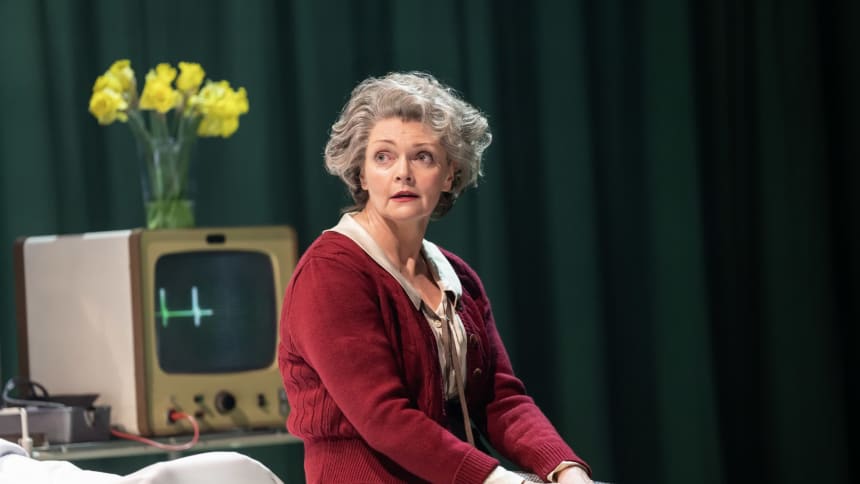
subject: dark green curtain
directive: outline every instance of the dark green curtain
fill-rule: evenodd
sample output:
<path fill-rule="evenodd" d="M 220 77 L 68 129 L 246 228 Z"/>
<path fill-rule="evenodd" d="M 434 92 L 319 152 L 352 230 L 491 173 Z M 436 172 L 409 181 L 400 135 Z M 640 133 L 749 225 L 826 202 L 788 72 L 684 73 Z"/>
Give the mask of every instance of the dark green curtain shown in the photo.
<path fill-rule="evenodd" d="M 6 256 L 0 259 L 0 346 L 3 380 L 17 373 L 11 247 L 17 236 L 122 229 L 143 224 L 137 158 L 126 126 L 100 127 L 85 110 L 92 83 L 116 58 L 130 58 L 139 78 L 159 61 L 199 61 L 211 77 L 247 87 L 252 108 L 231 140 L 202 139 L 195 149 L 199 225 L 289 224 L 297 228 L 303 248 L 334 222 L 347 199 L 339 181 L 325 174 L 320 158 L 329 127 L 353 86 L 367 76 L 414 69 L 432 72 L 488 114 L 496 139 L 487 154 L 485 179 L 443 220 L 431 226 L 429 237 L 466 258 L 482 275 L 514 364 L 529 390 L 571 445 L 593 465 L 597 479 L 621 482 L 678 483 L 856 481 L 857 432 L 860 269 L 860 172 L 860 43 L 858 2 L 636 0 L 501 2 L 488 0 L 402 1 L 59 1 L 0 0 L 0 198 L 0 235 Z M 288 480 L 301 480 L 301 450 L 295 447 L 251 452 Z M 145 461 L 89 463 L 114 472 L 128 472 Z"/>

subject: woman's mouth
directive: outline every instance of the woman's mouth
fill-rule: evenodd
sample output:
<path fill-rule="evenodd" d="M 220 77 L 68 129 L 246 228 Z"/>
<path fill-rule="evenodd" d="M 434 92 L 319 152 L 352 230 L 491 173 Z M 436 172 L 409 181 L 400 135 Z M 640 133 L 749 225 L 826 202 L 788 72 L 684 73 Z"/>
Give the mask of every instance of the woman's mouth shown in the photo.
<path fill-rule="evenodd" d="M 391 198 L 396 201 L 409 201 L 418 198 L 417 194 L 407 191 L 401 191 L 394 194 Z"/>

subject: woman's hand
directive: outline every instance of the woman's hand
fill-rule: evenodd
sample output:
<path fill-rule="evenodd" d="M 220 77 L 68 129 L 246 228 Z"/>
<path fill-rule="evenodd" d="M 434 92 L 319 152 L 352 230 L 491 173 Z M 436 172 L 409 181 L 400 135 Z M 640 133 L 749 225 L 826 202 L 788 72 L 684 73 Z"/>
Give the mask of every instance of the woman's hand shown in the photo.
<path fill-rule="evenodd" d="M 592 484 L 592 481 L 584 469 L 579 466 L 572 466 L 561 471 L 558 475 L 557 482 L 561 484 Z"/>

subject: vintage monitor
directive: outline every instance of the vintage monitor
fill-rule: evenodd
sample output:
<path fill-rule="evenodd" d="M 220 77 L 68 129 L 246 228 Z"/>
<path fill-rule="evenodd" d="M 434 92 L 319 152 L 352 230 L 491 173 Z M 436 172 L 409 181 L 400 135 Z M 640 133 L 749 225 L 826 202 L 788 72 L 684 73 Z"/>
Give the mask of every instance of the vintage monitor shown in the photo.
<path fill-rule="evenodd" d="M 171 435 L 190 431 L 188 421 L 170 422 L 167 414 L 173 409 L 197 415 L 202 431 L 248 428 L 283 427 L 288 409 L 277 366 L 278 323 L 282 296 L 298 257 L 295 231 L 285 226 L 249 227 L 146 230 L 141 229 L 71 235 L 23 237 L 16 242 L 15 254 L 20 366 L 22 374 L 43 385 L 51 394 L 99 393 L 98 405 L 110 405 L 113 424 L 143 435 Z"/>

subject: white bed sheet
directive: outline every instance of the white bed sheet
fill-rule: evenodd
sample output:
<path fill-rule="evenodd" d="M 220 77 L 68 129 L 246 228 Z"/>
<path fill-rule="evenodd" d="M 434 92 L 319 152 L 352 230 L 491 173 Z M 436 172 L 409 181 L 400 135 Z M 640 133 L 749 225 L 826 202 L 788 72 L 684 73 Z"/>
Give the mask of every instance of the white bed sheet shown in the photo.
<path fill-rule="evenodd" d="M 260 462 L 236 452 L 207 452 L 149 465 L 131 474 L 124 476 L 81 469 L 68 461 L 39 461 L 30 458 L 22 447 L 0 438 L 0 483 L 5 484 L 284 484 L 279 478 Z"/>

